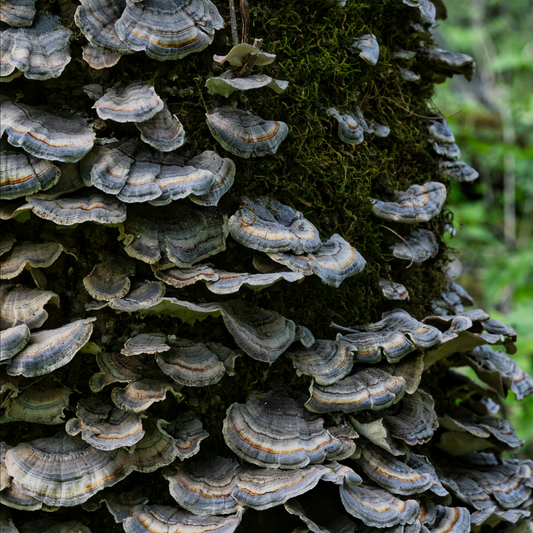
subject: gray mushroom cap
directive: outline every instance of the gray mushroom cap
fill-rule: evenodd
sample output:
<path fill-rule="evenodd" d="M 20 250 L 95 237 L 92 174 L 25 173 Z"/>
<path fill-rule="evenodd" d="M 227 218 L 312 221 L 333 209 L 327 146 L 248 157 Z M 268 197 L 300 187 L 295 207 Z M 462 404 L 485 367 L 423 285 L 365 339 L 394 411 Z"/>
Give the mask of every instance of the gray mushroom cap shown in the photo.
<path fill-rule="evenodd" d="M 77 8 L 74 19 L 76 24 L 87 39 L 92 47 L 114 53 L 126 54 L 134 52 L 127 45 L 120 40 L 115 29 L 115 24 L 120 17 L 124 9 L 126 4 L 125 0 L 81 0 L 81 4 Z"/>
<path fill-rule="evenodd" d="M 189 268 L 175 268 L 167 270 L 161 270 L 155 265 L 152 267 L 156 278 L 166 284 L 179 289 L 192 285 L 200 281 L 215 281 L 219 279 L 219 275 L 213 265 L 206 263 L 208 264 L 198 264 Z"/>
<path fill-rule="evenodd" d="M 121 351 L 122 354 L 128 356 L 136 356 L 142 354 L 152 354 L 164 352 L 170 350 L 170 346 L 167 343 L 167 336 L 162 333 L 145 333 L 143 334 L 139 334 L 129 339 L 125 342 L 124 347 Z"/>
<path fill-rule="evenodd" d="M 170 2 L 163 0 L 146 0 L 138 4 L 127 0 L 125 10 L 115 24 L 116 31 L 120 39 L 131 49 L 137 51 L 144 50 L 149 57 L 160 61 L 180 59 L 191 53 L 198 52 L 204 49 L 212 42 L 215 30 L 224 28 L 224 22 L 215 5 L 208 0 L 190 0 L 186 3 L 174 1 Z"/>
<path fill-rule="evenodd" d="M 446 199 L 446 189 L 444 185 L 438 182 L 428 182 L 423 185 L 413 185 L 403 192 L 398 190 L 395 194 L 395 198 L 396 202 L 388 202 L 373 199 L 373 213 L 380 218 L 393 221 L 409 224 L 414 224 L 420 222 L 427 222 L 440 213 Z"/>
<path fill-rule="evenodd" d="M 419 513 L 419 503 L 415 500 L 402 500 L 394 496 L 385 490 L 369 484 L 364 484 L 357 486 L 350 485 L 346 483 L 340 489 L 340 496 L 343 504 L 347 512 L 353 516 L 363 521 L 366 525 L 381 528 L 395 526 L 399 524 L 403 525 L 413 523 L 416 519 Z"/>
<path fill-rule="evenodd" d="M 219 94 L 228 97 L 234 92 L 240 90 L 242 91 L 267 87 L 271 89 L 279 95 L 287 89 L 289 82 L 275 79 L 263 74 L 255 74 L 239 79 L 233 71 L 228 71 L 218 77 L 212 77 L 207 80 L 206 84 L 209 94 Z"/>
<path fill-rule="evenodd" d="M 323 419 L 306 411 L 303 407 L 301 399 L 297 396 L 293 397 L 285 392 L 279 390 L 263 394 L 253 394 L 244 405 L 235 403 L 228 409 L 223 428 L 224 439 L 230 449 L 248 462 L 267 468 L 298 469 L 310 464 L 323 462 L 327 457 L 334 457 L 342 447 L 340 442 L 323 427 Z"/>
<path fill-rule="evenodd" d="M 65 113 L 61 115 L 20 103 L 5 101 L 0 104 L 0 134 L 7 133 L 8 141 L 11 145 L 24 148 L 27 152 L 38 158 L 67 162 L 78 162 L 92 147 L 95 140 L 95 134 L 89 127 L 86 120 L 72 113 Z"/>
<path fill-rule="evenodd" d="M 18 243 L 6 254 L 0 259 L 0 279 L 12 279 L 16 277 L 28 266 L 34 268 L 46 268 L 52 265 L 58 258 L 64 250 L 63 246 L 57 242 L 38 243 L 25 242 Z"/>
<path fill-rule="evenodd" d="M 245 158 L 263 156 L 276 153 L 280 145 L 286 137 L 289 131 L 288 125 L 281 121 L 273 121 L 265 120 L 246 111 L 231 107 L 221 107 L 206 115 L 207 124 L 212 135 L 224 148 L 235 155 Z"/>
<path fill-rule="evenodd" d="M 0 3 L 0 21 L 4 22 L 14 27 L 23 27 L 30 26 L 33 22 L 34 17 L 36 13 L 36 9 L 35 6 L 36 0 L 8 0 Z"/>
<path fill-rule="evenodd" d="M 394 256 L 399 259 L 420 263 L 436 256 L 439 250 L 439 246 L 432 231 L 422 229 L 418 229 L 413 231 L 401 241 L 396 243 L 390 247 Z"/>
<path fill-rule="evenodd" d="M 115 259 L 95 265 L 89 275 L 83 278 L 83 284 L 91 296 L 97 300 L 109 300 L 112 298 L 122 298 L 130 291 L 131 283 L 128 276 L 135 274 L 135 266 L 133 262 L 127 261 L 118 261 Z"/>
<path fill-rule="evenodd" d="M 230 218 L 229 229 L 233 238 L 246 247 L 256 250 L 272 253 L 291 251 L 297 254 L 317 252 L 322 246 L 318 232 L 314 225 L 304 218 L 302 213 L 273 199 L 263 197 L 255 199 L 244 198 L 242 207 Z"/>
<path fill-rule="evenodd" d="M 137 128 L 141 131 L 141 139 L 146 143 L 160 151 L 167 152 L 175 150 L 180 147 L 185 143 L 185 132 L 183 126 L 176 116 L 171 113 L 165 104 L 163 109 L 157 113 L 151 118 L 143 122 L 136 123 Z"/>
<path fill-rule="evenodd" d="M 154 117 L 158 113 L 164 109 L 164 103 L 156 93 L 154 87 L 142 83 L 138 81 L 132 83 L 125 87 L 116 86 L 104 92 L 104 95 L 95 102 L 94 107 L 99 117 L 105 120 L 109 119 L 118 122 L 143 122 Z"/>
<path fill-rule="evenodd" d="M 439 169 L 441 173 L 451 179 L 454 179 L 460 182 L 473 182 L 479 177 L 479 173 L 473 168 L 461 161 L 449 160 L 443 160 L 439 161 Z"/>
<path fill-rule="evenodd" d="M 409 466 L 418 472 L 429 474 L 432 480 L 432 486 L 428 489 L 438 496 L 444 497 L 449 494 L 442 484 L 433 466 L 425 456 L 411 453 L 407 462 Z M 421 504 L 427 502 L 426 498 L 421 500 Z"/>
<path fill-rule="evenodd" d="M 217 456 L 209 456 L 203 460 L 192 463 L 187 463 L 182 466 L 171 467 L 162 474 L 169 482 L 170 494 L 180 506 L 197 515 L 203 516 L 223 514 L 230 514 L 240 509 L 240 505 L 234 498 L 231 493 L 236 484 L 238 475 L 241 470 L 239 464 L 235 459 L 225 458 Z"/>
<path fill-rule="evenodd" d="M 26 443 L 22 443 L 6 453 L 6 466 L 9 473 L 22 491 L 49 506 L 73 506 L 84 502 L 97 492 L 120 481 L 131 472 L 130 461 L 127 451 L 122 448 L 111 452 L 97 450 L 77 437 L 71 437 L 65 434 L 54 437 L 42 438 Z"/>
<path fill-rule="evenodd" d="M 220 303 L 220 311 L 225 324 L 239 346 L 254 359 L 272 364 L 290 345 L 295 340 L 296 332 L 296 327 L 293 321 L 285 318 L 273 311 L 269 311 L 249 304 L 240 299 Z"/>
<path fill-rule="evenodd" d="M 283 280 L 289 282 L 295 282 L 303 279 L 303 274 L 295 272 L 283 272 L 266 274 L 233 273 L 216 269 L 217 280 L 208 280 L 207 286 L 208 290 L 216 294 L 231 294 L 239 291 L 243 285 L 257 291 L 270 286 L 279 281 Z"/>
<path fill-rule="evenodd" d="M 13 199 L 33 194 L 41 190 L 49 189 L 59 180 L 60 172 L 58 168 L 48 161 L 36 158 L 21 151 L 8 150 L 2 145 L 0 153 L 0 199 Z"/>
<path fill-rule="evenodd" d="M 329 240 L 321 244 L 320 248 L 316 252 L 299 255 L 295 255 L 288 253 L 270 253 L 268 256 L 276 262 L 284 265 L 294 271 L 307 275 L 316 274 L 324 283 L 337 288 L 348 277 L 361 273 L 366 266 L 366 262 L 360 253 L 343 238 L 339 234 L 334 234 Z"/>
<path fill-rule="evenodd" d="M 312 384 L 310 388 L 311 397 L 306 404 L 307 409 L 316 413 L 325 413 L 339 411 L 350 413 L 368 409 L 377 410 L 384 409 L 398 402 L 404 395 L 406 391 L 405 379 L 393 376 L 379 369 L 370 367 L 338 381 L 332 385 L 326 386 Z"/>
<path fill-rule="evenodd" d="M 21 325 L 1 330 L 0 333 L 0 362 L 6 361 L 10 359 L 24 348 L 25 345 L 29 342 L 31 333 L 27 325 L 21 323 Z"/>
<path fill-rule="evenodd" d="M 98 70 L 100 69 L 112 67 L 116 65 L 122 56 L 122 54 L 120 53 L 103 50 L 90 45 L 82 46 L 82 57 L 91 67 Z"/>
<path fill-rule="evenodd" d="M 326 112 L 327 115 L 335 118 L 338 122 L 338 133 L 339 137 L 343 142 L 354 145 L 361 144 L 364 140 L 364 133 L 362 117 L 357 118 L 352 114 L 343 114 L 334 108 L 329 108 Z"/>
<path fill-rule="evenodd" d="M 383 294 L 389 300 L 409 300 L 409 294 L 406 288 L 402 284 L 398 283 L 382 278 L 378 281 Z"/>
<path fill-rule="evenodd" d="M 44 375 L 70 362 L 78 351 L 88 342 L 93 330 L 92 322 L 97 319 L 93 317 L 76 321 L 56 329 L 40 331 L 31 335 L 28 343 L 25 348 L 11 359 L 7 371 L 9 375 L 23 375 L 27 377 L 32 377 Z"/>
<path fill-rule="evenodd" d="M 358 51 L 361 58 L 366 62 L 371 65 L 376 65 L 379 57 L 380 48 L 376 37 L 372 34 L 366 34 L 352 41 L 351 47 Z"/>
<path fill-rule="evenodd" d="M 427 24 L 433 25 L 436 21 L 435 19 L 437 11 L 435 5 L 429 0 L 402 0 L 404 4 L 413 7 L 418 7 L 422 21 Z"/>
<path fill-rule="evenodd" d="M 136 413 L 142 412 L 149 408 L 153 403 L 165 400 L 167 392 L 169 392 L 181 400 L 182 395 L 179 391 L 180 387 L 162 380 L 146 378 L 142 378 L 128 384 L 124 389 L 116 388 L 112 391 L 112 399 L 114 404 L 119 408 L 125 411 Z"/>
<path fill-rule="evenodd" d="M 27 79 L 45 80 L 59 77 L 66 66 L 71 60 L 69 42 L 72 36 L 72 31 L 62 26 L 58 17 L 54 17 L 42 12 L 36 18 L 32 26 L 28 28 L 12 28 L 2 31 L 0 47 L 4 60 L 24 73 Z"/>
<path fill-rule="evenodd" d="M 472 57 L 461 53 L 454 53 L 438 48 L 430 49 L 418 49 L 419 55 L 426 55 L 433 69 L 436 73 L 444 76 L 451 77 L 456 74 L 464 75 L 467 80 L 471 82 L 476 66 Z"/>

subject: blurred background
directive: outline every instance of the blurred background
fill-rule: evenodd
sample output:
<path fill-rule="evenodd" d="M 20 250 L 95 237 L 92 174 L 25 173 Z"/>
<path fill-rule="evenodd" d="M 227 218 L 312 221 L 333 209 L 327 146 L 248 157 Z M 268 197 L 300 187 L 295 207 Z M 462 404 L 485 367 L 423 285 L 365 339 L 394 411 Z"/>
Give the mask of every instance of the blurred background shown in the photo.
<path fill-rule="evenodd" d="M 458 76 L 437 87 L 434 101 L 444 116 L 463 111 L 448 121 L 463 154 L 462 159 L 479 172 L 480 178 L 471 184 L 454 182 L 449 200 L 457 233 L 448 243 L 459 262 L 456 266 L 460 274 L 457 280 L 474 298 L 478 307 L 515 328 L 518 334 L 517 354 L 513 356 L 524 370 L 533 375 L 533 0 L 445 0 L 449 18 L 437 29 L 437 42 L 441 48 L 471 55 L 477 63 L 476 74 L 471 83 Z M 504 407 L 505 414 L 515 425 L 518 435 L 526 440 L 525 455 L 533 456 L 533 396 L 518 404 L 510 392 Z"/>

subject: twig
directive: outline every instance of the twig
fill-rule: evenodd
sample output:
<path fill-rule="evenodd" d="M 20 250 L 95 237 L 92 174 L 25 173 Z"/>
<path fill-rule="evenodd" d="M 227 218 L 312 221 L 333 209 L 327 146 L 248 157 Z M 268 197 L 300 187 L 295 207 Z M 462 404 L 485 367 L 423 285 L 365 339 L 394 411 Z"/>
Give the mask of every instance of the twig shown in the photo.
<path fill-rule="evenodd" d="M 233 45 L 235 46 L 235 45 L 239 44 L 237 26 L 236 15 L 235 11 L 234 0 L 229 0 L 230 19 L 231 25 L 231 29 Z"/>
<path fill-rule="evenodd" d="M 404 242 L 408 247 L 411 251 L 412 255 L 411 261 L 409 265 L 405 268 L 410 268 L 412 265 L 414 261 L 415 256 L 414 252 L 412 248 L 406 240 L 396 232 L 390 228 L 384 225 L 378 225 L 378 227 L 382 227 L 386 229 L 387 229 L 394 234 Z"/>
<path fill-rule="evenodd" d="M 243 20 L 242 35 L 241 43 L 242 42 L 247 44 L 249 31 L 250 21 L 250 15 L 249 11 L 248 0 L 240 0 L 240 6 L 241 16 Z"/>
<path fill-rule="evenodd" d="M 463 111 L 463 109 L 462 109 L 455 113 L 451 115 L 446 116 L 436 117 L 423 116 L 410 111 L 402 106 L 392 99 L 387 97 L 385 97 L 403 110 L 412 115 L 416 116 L 420 118 L 431 120 L 438 120 L 445 119 L 453 117 L 457 115 Z"/>
<path fill-rule="evenodd" d="M 250 54 L 244 65 L 238 74 L 238 77 L 246 77 L 251 71 L 258 57 L 258 53 L 252 55 Z M 262 39 L 255 39 L 253 45 L 259 51 L 262 45 Z"/>

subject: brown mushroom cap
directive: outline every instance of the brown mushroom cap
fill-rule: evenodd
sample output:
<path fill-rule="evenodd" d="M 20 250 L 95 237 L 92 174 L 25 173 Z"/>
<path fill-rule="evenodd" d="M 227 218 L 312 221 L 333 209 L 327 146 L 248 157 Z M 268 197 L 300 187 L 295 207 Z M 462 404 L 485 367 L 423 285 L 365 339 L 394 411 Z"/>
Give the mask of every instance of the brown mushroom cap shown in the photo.
<path fill-rule="evenodd" d="M 122 54 L 99 49 L 88 44 L 82 48 L 82 57 L 91 67 L 98 70 L 100 69 L 112 67 L 116 65 L 122 56 Z"/>
<path fill-rule="evenodd" d="M 409 224 L 415 224 L 419 222 L 427 222 L 440 213 L 446 199 L 446 187 L 442 184 L 438 182 L 429 182 L 423 185 L 413 185 L 405 191 L 395 191 L 395 202 L 387 202 L 380 200 L 373 200 L 373 206 L 372 210 L 375 215 L 382 219 Z"/>
<path fill-rule="evenodd" d="M 179 391 L 180 387 L 167 382 L 156 379 L 143 378 L 128 384 L 125 389 L 115 388 L 112 392 L 112 399 L 116 406 L 125 411 L 137 413 L 144 411 L 155 402 L 159 402 L 165 400 L 168 390 L 176 397 L 181 399 L 182 395 Z"/>
<path fill-rule="evenodd" d="M 127 451 L 120 449 L 108 452 L 95 449 L 77 437 L 71 437 L 65 434 L 55 437 L 43 438 L 27 443 L 22 443 L 7 452 L 6 459 L 6 466 L 9 473 L 23 492 L 50 506 L 72 506 L 80 504 L 105 487 L 113 485 L 125 477 L 131 472 L 130 459 Z"/>
<path fill-rule="evenodd" d="M 170 346 L 167 343 L 167 336 L 162 333 L 143 333 L 135 336 L 127 340 L 121 352 L 123 355 L 130 356 L 134 356 L 142 354 L 152 354 L 164 352 L 170 350 Z"/>
<path fill-rule="evenodd" d="M 224 421 L 223 432 L 226 443 L 233 452 L 247 461 L 266 468 L 298 469 L 312 463 L 320 463 L 327 457 L 333 458 L 342 447 L 341 443 L 323 428 L 323 419 L 306 411 L 302 406 L 303 400 L 297 395 L 293 396 L 281 389 L 264 394 L 256 394 L 251 396 L 244 405 L 235 403 L 227 411 L 227 415 Z"/>
<path fill-rule="evenodd" d="M 93 392 L 99 392 L 107 385 L 118 382 L 127 383 L 140 379 L 143 375 L 143 365 L 141 361 L 135 357 L 128 357 L 114 353 L 105 352 L 97 354 L 96 358 L 100 371 L 92 376 L 89 382 L 89 386 Z"/>

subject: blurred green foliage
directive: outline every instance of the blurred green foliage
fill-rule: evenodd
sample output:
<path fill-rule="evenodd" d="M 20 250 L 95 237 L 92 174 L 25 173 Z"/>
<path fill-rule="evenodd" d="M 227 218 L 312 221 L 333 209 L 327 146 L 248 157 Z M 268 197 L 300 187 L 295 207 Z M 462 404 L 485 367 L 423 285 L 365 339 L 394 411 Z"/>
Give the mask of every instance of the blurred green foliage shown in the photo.
<path fill-rule="evenodd" d="M 454 183 L 449 200 L 457 235 L 449 243 L 464 268 L 458 280 L 474 297 L 477 305 L 493 316 L 511 325 L 518 332 L 517 353 L 513 356 L 525 371 L 533 374 L 533 45 L 533 13 L 530 0 L 477 0 L 470 2 L 447 0 L 448 18 L 438 29 L 437 41 L 443 48 L 472 55 L 477 62 L 477 73 L 470 85 L 461 79 L 453 79 L 437 88 L 435 102 L 444 115 L 461 112 L 448 120 L 463 154 L 462 159 L 480 172 L 480 178 L 472 184 Z M 518 434 L 527 441 L 525 455 L 533 453 L 533 397 L 517 405 L 511 393 L 503 407 L 504 414 L 514 423 Z"/>

